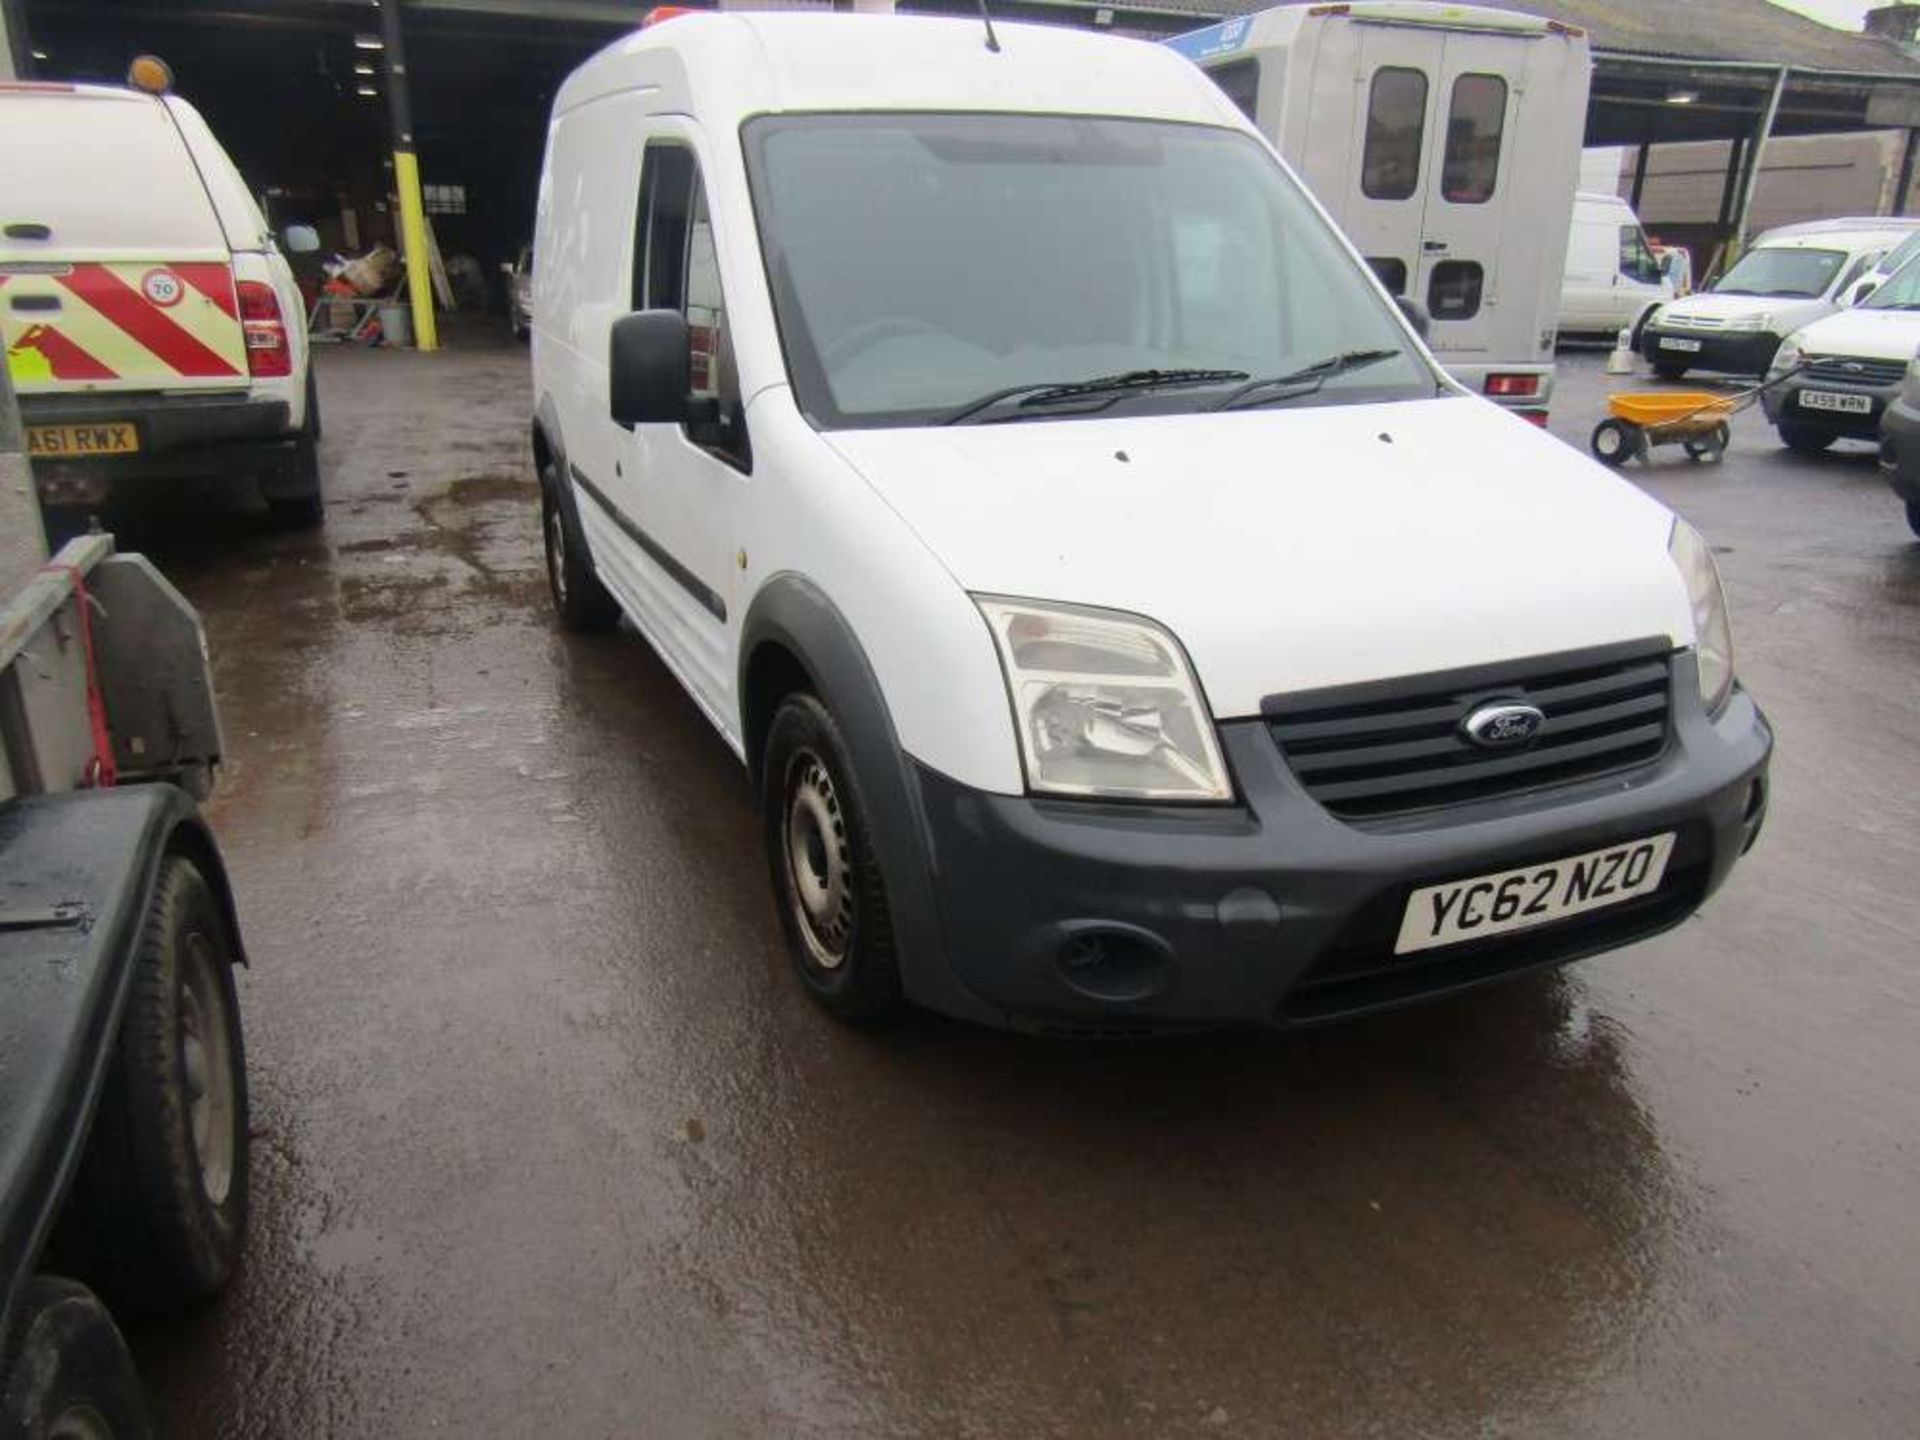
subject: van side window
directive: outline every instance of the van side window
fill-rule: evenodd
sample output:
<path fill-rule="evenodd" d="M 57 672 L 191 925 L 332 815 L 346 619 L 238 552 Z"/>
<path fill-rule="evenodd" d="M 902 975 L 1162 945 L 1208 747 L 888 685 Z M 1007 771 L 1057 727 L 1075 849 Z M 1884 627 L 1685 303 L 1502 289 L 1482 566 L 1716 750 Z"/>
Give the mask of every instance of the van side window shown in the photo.
<path fill-rule="evenodd" d="M 1362 191 L 1368 198 L 1390 200 L 1409 199 L 1419 187 L 1428 84 L 1425 73 L 1412 68 L 1384 67 L 1375 73 L 1370 90 L 1361 179 Z"/>
<path fill-rule="evenodd" d="M 1647 245 L 1640 227 L 1636 225 L 1621 225 L 1620 230 L 1620 252 L 1619 269 L 1623 276 L 1644 283 L 1658 285 L 1663 277 L 1663 271 Z"/>
<path fill-rule="evenodd" d="M 1505 80 L 1492 74 L 1461 74 L 1453 85 L 1442 170 L 1442 198 L 1458 204 L 1483 204 L 1494 195 L 1503 137 L 1508 88 Z"/>
<path fill-rule="evenodd" d="M 1232 103 L 1251 121 L 1256 120 L 1257 101 L 1260 81 L 1260 61 L 1248 57 L 1213 69 L 1206 72 Z"/>
<path fill-rule="evenodd" d="M 674 142 L 650 142 L 643 162 L 634 253 L 633 309 L 676 309 L 688 318 L 691 391 L 698 413 L 686 428 L 689 439 L 742 469 L 751 469 L 745 421 L 731 346 L 710 214 L 694 154 Z"/>
<path fill-rule="evenodd" d="M 1869 270 L 1881 257 L 1881 252 L 1863 254 L 1857 257 L 1847 269 L 1842 279 L 1832 289 L 1831 294 L 1844 298 L 1851 286 Z"/>

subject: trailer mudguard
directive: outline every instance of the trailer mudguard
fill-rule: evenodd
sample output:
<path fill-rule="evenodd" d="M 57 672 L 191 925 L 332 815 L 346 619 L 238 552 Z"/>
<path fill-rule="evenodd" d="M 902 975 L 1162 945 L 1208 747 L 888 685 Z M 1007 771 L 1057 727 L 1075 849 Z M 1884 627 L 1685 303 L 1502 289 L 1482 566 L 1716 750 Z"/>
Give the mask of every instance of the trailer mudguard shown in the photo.
<path fill-rule="evenodd" d="M 243 954 L 231 894 L 215 844 L 190 796 L 173 785 L 156 784 L 32 797 L 0 803 L 0 1334 L 7 1333 L 21 1289 L 30 1278 L 81 1157 L 121 1021 L 136 951 L 161 860 L 169 853 L 185 853 L 199 866 L 223 911 L 237 958 Z"/>

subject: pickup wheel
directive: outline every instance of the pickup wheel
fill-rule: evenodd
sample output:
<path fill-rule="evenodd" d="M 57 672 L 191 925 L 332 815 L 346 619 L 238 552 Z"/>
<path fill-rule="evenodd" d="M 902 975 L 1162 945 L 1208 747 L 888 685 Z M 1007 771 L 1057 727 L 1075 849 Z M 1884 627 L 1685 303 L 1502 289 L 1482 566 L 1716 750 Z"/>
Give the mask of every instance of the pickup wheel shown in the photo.
<path fill-rule="evenodd" d="M 1905 506 L 1906 514 L 1910 528 L 1916 536 L 1920 536 L 1920 501 L 1908 501 Z"/>
<path fill-rule="evenodd" d="M 27 1283 L 13 1323 L 0 1348 L 0 1433 L 28 1440 L 145 1440 L 152 1434 L 135 1365 L 106 1308 L 84 1286 L 44 1275 Z"/>
<path fill-rule="evenodd" d="M 614 628 L 620 616 L 618 605 L 594 572 L 570 499 L 561 490 L 556 465 L 551 461 L 542 470 L 541 481 L 543 546 L 550 591 L 557 615 L 565 629 L 581 633 L 603 632 Z"/>
<path fill-rule="evenodd" d="M 61 1267 L 85 1278 L 122 1313 L 158 1315 L 206 1298 L 227 1284 L 239 1259 L 248 1211 L 249 1108 L 239 1007 L 232 973 L 233 947 L 224 916 L 200 870 L 183 855 L 162 860 L 135 957 L 119 1041 L 108 1071 L 89 1140 L 52 1245 Z"/>
<path fill-rule="evenodd" d="M 272 519 L 279 528 L 293 530 L 312 528 L 322 523 L 324 516 L 318 449 L 322 426 L 316 382 L 310 363 L 306 387 L 305 422 L 286 463 L 284 474 L 277 477 L 265 496 Z"/>
<path fill-rule="evenodd" d="M 865 804 L 843 740 L 831 712 L 812 694 L 796 693 L 783 700 L 769 727 L 763 770 L 765 840 L 776 901 L 791 957 L 810 995 L 837 1019 L 874 1026 L 897 1019 L 904 1011 L 892 922 L 882 875 L 870 843 Z"/>

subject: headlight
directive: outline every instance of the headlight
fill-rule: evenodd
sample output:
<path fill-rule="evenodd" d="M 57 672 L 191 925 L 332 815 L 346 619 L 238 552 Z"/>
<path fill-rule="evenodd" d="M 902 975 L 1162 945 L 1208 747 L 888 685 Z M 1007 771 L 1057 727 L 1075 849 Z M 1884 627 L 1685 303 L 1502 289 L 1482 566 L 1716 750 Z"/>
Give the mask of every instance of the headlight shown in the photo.
<path fill-rule="evenodd" d="M 1776 351 L 1770 368 L 1772 372 L 1782 373 L 1799 365 L 1804 358 L 1801 346 L 1801 337 L 1803 332 L 1796 332 L 1784 340 Z"/>
<path fill-rule="evenodd" d="M 1771 330 L 1774 326 L 1774 318 L 1770 313 L 1764 313 L 1732 319 L 1728 323 L 1726 328 L 1730 330 L 1755 332 Z"/>
<path fill-rule="evenodd" d="M 1730 694 L 1734 677 L 1730 623 L 1721 581 L 1708 545 L 1696 530 L 1684 520 L 1676 517 L 1669 542 L 1669 552 L 1686 585 L 1695 624 L 1696 650 L 1702 696 L 1709 713 L 1717 712 Z"/>
<path fill-rule="evenodd" d="M 1226 801 L 1232 796 L 1213 725 L 1183 651 L 1168 632 L 1148 620 L 1118 612 L 992 597 L 975 597 L 993 635 L 1005 673 L 1030 791 L 1056 794 L 1167 801 Z"/>

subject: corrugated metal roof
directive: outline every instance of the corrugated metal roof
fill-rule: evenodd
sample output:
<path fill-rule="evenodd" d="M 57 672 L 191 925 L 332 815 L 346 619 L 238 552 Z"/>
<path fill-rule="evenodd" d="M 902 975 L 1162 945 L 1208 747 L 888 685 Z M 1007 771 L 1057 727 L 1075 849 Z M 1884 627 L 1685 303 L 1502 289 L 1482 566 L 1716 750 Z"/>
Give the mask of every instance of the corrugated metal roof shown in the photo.
<path fill-rule="evenodd" d="M 1496 8 L 1527 12 L 1585 28 L 1597 51 L 1691 59 L 1791 64 L 1798 68 L 1920 76 L 1920 64 L 1886 39 L 1829 27 L 1767 0 L 1475 0 Z M 1271 0 L 1152 0 L 1155 9 L 1191 11 L 1199 21 L 1275 8 Z"/>

